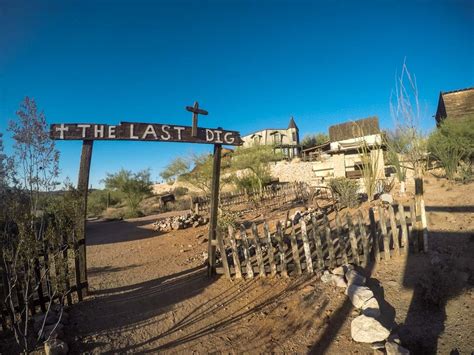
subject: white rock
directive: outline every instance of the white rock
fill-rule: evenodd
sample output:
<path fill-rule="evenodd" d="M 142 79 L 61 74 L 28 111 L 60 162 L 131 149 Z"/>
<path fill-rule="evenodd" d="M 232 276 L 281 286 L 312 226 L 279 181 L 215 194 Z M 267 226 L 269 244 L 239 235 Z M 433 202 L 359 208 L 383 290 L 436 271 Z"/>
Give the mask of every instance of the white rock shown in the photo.
<path fill-rule="evenodd" d="M 349 285 L 346 290 L 345 293 L 350 299 L 352 303 L 356 308 L 361 309 L 364 304 L 372 298 L 374 297 L 374 295 L 372 291 L 367 287 L 353 284 L 349 284 Z"/>
<path fill-rule="evenodd" d="M 363 304 L 362 308 L 362 314 L 363 314 L 370 317 L 376 318 L 380 316 L 380 308 L 377 300 L 373 297 Z"/>
<path fill-rule="evenodd" d="M 364 286 L 366 282 L 366 278 L 355 270 L 348 270 L 345 275 L 347 282 L 350 285 L 354 284 L 352 285 Z"/>
<path fill-rule="evenodd" d="M 347 287 L 347 283 L 345 281 L 344 277 L 339 275 L 332 275 L 332 283 L 336 286 L 341 288 L 345 288 Z"/>
<path fill-rule="evenodd" d="M 50 339 L 49 341 L 45 342 L 44 347 L 46 355 L 64 355 L 68 353 L 69 349 L 67 343 L 59 339 Z"/>
<path fill-rule="evenodd" d="M 410 354 L 409 350 L 394 342 L 390 342 L 390 341 L 385 344 L 385 348 L 387 355 L 408 355 Z"/>
<path fill-rule="evenodd" d="M 321 281 L 325 283 L 328 283 L 332 281 L 332 279 L 333 275 L 331 275 L 326 269 L 321 277 Z"/>
<path fill-rule="evenodd" d="M 340 267 L 337 267 L 331 271 L 333 273 L 331 274 L 343 276 L 345 275 L 345 271 L 343 266 L 338 266 Z"/>
<path fill-rule="evenodd" d="M 354 319 L 351 323 L 351 335 L 354 341 L 366 343 L 373 343 L 385 340 L 390 334 L 389 330 L 385 328 L 382 324 L 372 317 L 368 317 L 364 315 L 360 315 Z"/>
<path fill-rule="evenodd" d="M 385 193 L 380 196 L 381 201 L 386 203 L 391 204 L 393 203 L 393 198 L 391 194 L 390 194 Z"/>

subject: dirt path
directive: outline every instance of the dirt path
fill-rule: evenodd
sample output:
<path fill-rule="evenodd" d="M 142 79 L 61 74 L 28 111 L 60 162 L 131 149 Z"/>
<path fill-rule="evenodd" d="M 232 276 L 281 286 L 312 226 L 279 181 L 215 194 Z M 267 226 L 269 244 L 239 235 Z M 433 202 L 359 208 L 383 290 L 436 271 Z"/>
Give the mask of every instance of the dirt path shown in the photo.
<path fill-rule="evenodd" d="M 231 282 L 222 277 L 213 280 L 207 279 L 203 265 L 207 244 L 203 242 L 207 232 L 207 226 L 158 234 L 151 229 L 153 217 L 126 221 L 89 223 L 87 252 L 90 289 L 90 297 L 71 308 L 71 323 L 66 330 L 73 352 L 114 353 L 133 352 L 206 353 L 216 351 L 232 352 L 281 352 L 345 354 L 372 354 L 373 350 L 367 345 L 353 342 L 350 337 L 350 322 L 358 314 L 347 300 L 342 290 L 322 284 L 316 276 L 309 278 L 258 278 L 251 281 Z M 419 274 L 421 268 L 417 263 L 413 271 L 407 272 L 407 261 L 401 258 L 388 264 L 380 264 L 374 269 L 370 284 L 388 301 L 381 304 L 396 326 L 404 323 L 410 313 L 414 290 L 405 283 L 406 274 Z M 445 353 L 456 347 L 466 351 L 474 341 L 469 333 L 474 321 L 468 306 L 472 307 L 472 290 L 454 295 L 447 306 L 445 331 L 440 337 L 439 353 Z M 464 229 L 463 236 L 468 239 L 465 229 L 472 228 L 473 212 L 441 211 L 437 208 L 430 211 L 428 217 L 432 225 L 443 232 Z M 446 202 L 438 194 L 433 200 L 427 199 L 427 206 L 454 206 L 460 203 L 458 194 L 464 195 L 463 206 L 474 206 L 474 200 L 466 201 L 466 186 L 463 193 L 457 192 L 458 188 L 450 190 L 455 195 Z M 411 326 L 419 326 L 420 319 L 415 317 Z M 421 319 L 421 329 L 430 329 L 430 324 L 424 324 Z M 459 240 L 467 253 L 465 241 Z"/>

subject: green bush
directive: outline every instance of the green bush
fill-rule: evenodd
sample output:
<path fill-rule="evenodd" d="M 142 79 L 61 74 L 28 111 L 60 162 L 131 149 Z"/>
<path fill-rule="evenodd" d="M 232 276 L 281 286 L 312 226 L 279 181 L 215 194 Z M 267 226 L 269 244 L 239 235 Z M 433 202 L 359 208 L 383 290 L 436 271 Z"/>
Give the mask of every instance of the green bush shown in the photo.
<path fill-rule="evenodd" d="M 89 216 L 101 216 L 104 211 L 109 207 L 115 206 L 123 201 L 120 195 L 117 191 L 103 190 L 92 190 L 88 196 L 87 207 L 87 211 Z"/>
<path fill-rule="evenodd" d="M 462 160 L 467 162 L 471 160 L 474 152 L 474 120 L 470 119 L 464 120 L 445 120 L 438 129 L 431 134 L 428 140 L 428 148 L 432 156 L 439 161 L 445 170 L 446 176 L 449 180 L 454 180 L 459 166 Z"/>
<path fill-rule="evenodd" d="M 188 194 L 189 190 L 188 188 L 179 186 L 180 187 L 176 187 L 172 192 L 175 196 L 175 197 L 179 197 L 184 196 Z"/>
<path fill-rule="evenodd" d="M 329 185 L 334 195 L 338 198 L 340 203 L 350 208 L 358 206 L 358 190 L 359 188 L 357 180 L 353 180 L 343 177 L 333 178 L 333 179 L 329 181 Z"/>

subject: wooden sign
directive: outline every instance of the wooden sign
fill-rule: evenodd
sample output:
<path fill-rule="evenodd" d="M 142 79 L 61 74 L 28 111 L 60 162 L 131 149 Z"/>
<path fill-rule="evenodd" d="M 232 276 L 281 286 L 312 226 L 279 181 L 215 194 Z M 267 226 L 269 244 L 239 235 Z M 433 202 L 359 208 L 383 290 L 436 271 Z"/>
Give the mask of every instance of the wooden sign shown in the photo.
<path fill-rule="evenodd" d="M 155 123 L 122 122 L 118 125 L 96 124 L 52 124 L 50 127 L 50 138 L 57 140 L 115 140 L 148 141 L 183 142 L 191 143 L 218 144 L 238 146 L 242 144 L 240 133 L 236 131 L 229 131 L 218 128 L 217 129 L 205 128 L 197 128 L 197 134 L 193 136 L 192 127 L 179 125 Z"/>

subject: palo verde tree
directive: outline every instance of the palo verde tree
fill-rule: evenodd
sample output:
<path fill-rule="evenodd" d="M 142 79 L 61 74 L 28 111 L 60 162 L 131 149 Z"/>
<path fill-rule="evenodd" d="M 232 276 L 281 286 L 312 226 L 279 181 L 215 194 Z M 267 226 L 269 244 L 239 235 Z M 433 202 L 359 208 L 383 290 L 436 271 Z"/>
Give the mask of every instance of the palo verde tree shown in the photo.
<path fill-rule="evenodd" d="M 233 170 L 235 170 L 234 180 L 237 186 L 241 188 L 255 190 L 262 192 L 264 185 L 270 181 L 271 177 L 269 163 L 271 162 L 280 160 L 282 156 L 281 153 L 275 151 L 272 146 L 264 145 L 255 145 L 250 147 L 237 149 L 234 154 L 231 165 Z"/>
<path fill-rule="evenodd" d="M 168 183 L 172 183 L 177 180 L 179 176 L 190 172 L 191 161 L 185 159 L 181 157 L 177 157 L 172 161 L 160 172 L 160 176 Z M 199 157 L 198 162 L 202 160 Z"/>
<path fill-rule="evenodd" d="M 115 190 L 121 192 L 125 197 L 129 211 L 131 217 L 138 216 L 139 212 L 138 207 L 143 200 L 152 193 L 152 183 L 149 170 L 144 170 L 134 173 L 132 171 L 121 169 L 120 171 L 114 174 L 108 174 L 104 180 L 106 189 Z"/>
<path fill-rule="evenodd" d="M 329 137 L 327 134 L 323 133 L 317 133 L 315 134 L 311 134 L 305 135 L 301 142 L 302 145 L 306 148 L 308 148 L 316 146 L 325 143 L 329 141 Z"/>

